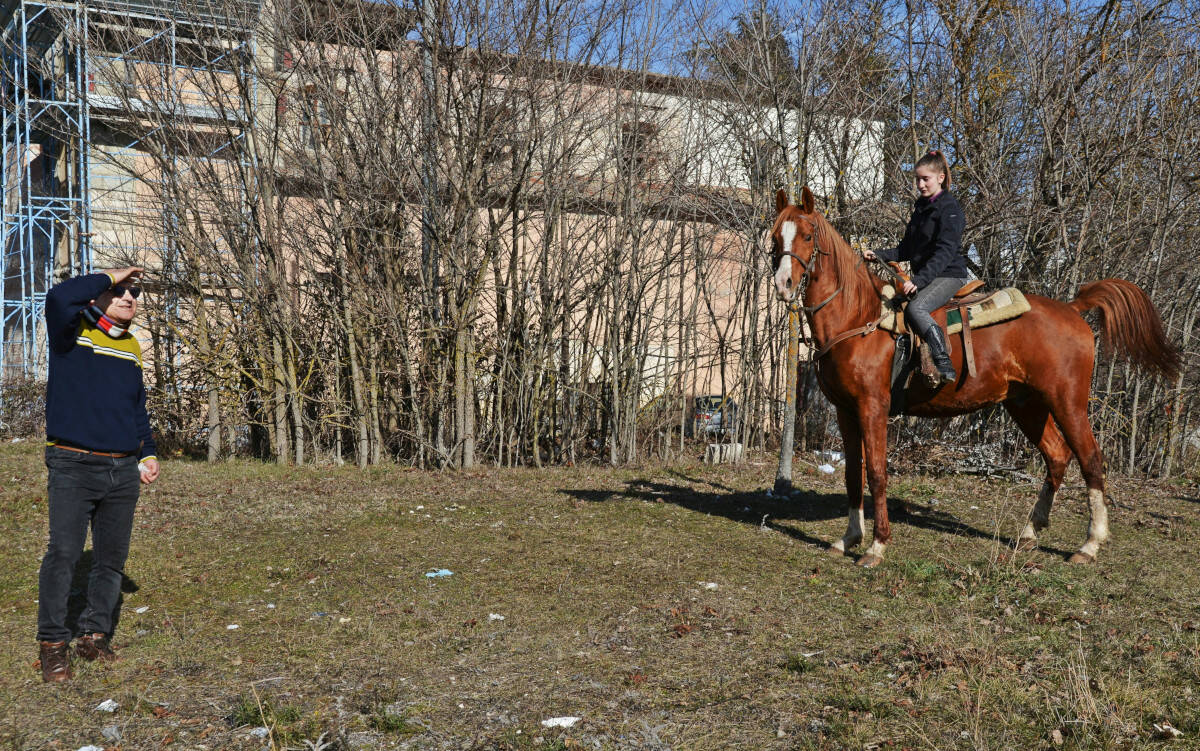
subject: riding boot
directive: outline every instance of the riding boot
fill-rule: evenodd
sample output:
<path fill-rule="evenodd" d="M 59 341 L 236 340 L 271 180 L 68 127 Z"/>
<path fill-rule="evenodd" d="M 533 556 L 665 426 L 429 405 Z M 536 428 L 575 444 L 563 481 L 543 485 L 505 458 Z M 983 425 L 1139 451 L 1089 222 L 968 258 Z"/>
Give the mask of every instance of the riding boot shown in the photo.
<path fill-rule="evenodd" d="M 934 325 L 928 329 L 924 339 L 929 347 L 932 361 L 937 371 L 939 383 L 953 383 L 957 381 L 957 374 L 951 362 L 948 352 L 948 347 L 941 326 Z"/>

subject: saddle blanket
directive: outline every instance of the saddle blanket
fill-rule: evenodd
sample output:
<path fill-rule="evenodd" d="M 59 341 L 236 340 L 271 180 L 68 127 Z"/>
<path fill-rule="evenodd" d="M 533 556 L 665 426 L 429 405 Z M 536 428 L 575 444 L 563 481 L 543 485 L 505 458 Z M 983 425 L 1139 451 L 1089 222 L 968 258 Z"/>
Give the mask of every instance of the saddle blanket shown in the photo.
<path fill-rule="evenodd" d="M 966 309 L 971 327 L 977 328 L 1015 318 L 1030 310 L 1030 305 L 1023 294 L 1019 289 L 1011 287 L 999 290 L 976 303 L 968 303 Z M 959 307 L 950 307 L 947 313 L 946 330 L 947 335 L 956 333 L 962 329 L 961 313 Z"/>
<path fill-rule="evenodd" d="M 981 299 L 975 295 L 969 296 L 965 301 L 970 324 L 973 329 L 1005 321 L 1015 318 L 1030 310 L 1030 304 L 1020 290 L 1014 287 L 1009 287 L 987 294 Z M 894 288 L 890 285 L 885 285 L 880 293 L 883 299 L 881 312 L 882 318 L 879 327 L 894 333 L 904 333 L 906 330 L 900 310 L 900 306 L 896 304 Z M 943 309 L 947 309 L 946 324 L 946 332 L 949 336 L 962 330 L 962 324 L 959 303 L 952 300 Z"/>

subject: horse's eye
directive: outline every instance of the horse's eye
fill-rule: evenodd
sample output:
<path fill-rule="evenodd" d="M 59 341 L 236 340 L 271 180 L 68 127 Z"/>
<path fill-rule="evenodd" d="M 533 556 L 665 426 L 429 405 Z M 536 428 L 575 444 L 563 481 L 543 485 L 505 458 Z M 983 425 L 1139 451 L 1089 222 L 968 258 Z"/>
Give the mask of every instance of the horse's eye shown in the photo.
<path fill-rule="evenodd" d="M 808 242 L 812 240 L 812 235 L 810 234 L 808 235 L 807 235 L 803 238 L 805 242 Z"/>

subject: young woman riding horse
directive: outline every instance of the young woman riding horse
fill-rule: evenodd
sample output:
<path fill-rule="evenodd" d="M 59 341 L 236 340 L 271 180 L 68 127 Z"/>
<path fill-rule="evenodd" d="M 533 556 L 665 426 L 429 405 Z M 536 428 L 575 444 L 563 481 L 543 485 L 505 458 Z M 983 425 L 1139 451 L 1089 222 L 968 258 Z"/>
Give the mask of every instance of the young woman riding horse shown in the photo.
<path fill-rule="evenodd" d="M 952 181 L 948 164 L 941 152 L 936 150 L 928 153 L 917 162 L 915 172 L 918 197 L 901 243 L 893 249 L 876 252 L 867 249 L 862 255 L 868 260 L 911 261 L 912 278 L 904 281 L 901 291 L 911 299 L 905 310 L 905 318 L 910 328 L 927 343 L 940 383 L 954 383 L 958 378 L 948 354 L 948 345 L 942 330 L 932 319 L 932 313 L 946 303 L 968 281 L 969 273 L 961 253 L 961 239 L 966 223 L 961 207 L 949 190 Z"/>
<path fill-rule="evenodd" d="M 1045 459 L 1047 471 L 1038 499 L 1017 543 L 1021 549 L 1034 549 L 1038 532 L 1048 526 L 1051 507 L 1072 454 L 1077 458 L 1086 484 L 1091 515 L 1087 540 L 1069 560 L 1091 563 L 1108 535 L 1103 459 L 1086 413 L 1095 354 L 1092 332 L 1081 313 L 1097 308 L 1105 351 L 1121 353 L 1135 363 L 1172 379 L 1181 366 L 1178 352 L 1166 341 L 1159 315 L 1142 289 L 1119 278 L 1084 284 L 1070 304 L 1028 293 L 1029 311 L 1018 318 L 973 331 L 977 375 L 965 377 L 962 346 L 954 349 L 960 375 L 955 382 L 929 389 L 918 378 L 907 393 L 904 414 L 928 417 L 949 417 L 1001 402 Z M 846 534 L 829 549 L 839 556 L 861 543 L 864 532 L 863 495 L 864 470 L 874 505 L 874 540 L 857 562 L 863 566 L 879 565 L 891 536 L 887 507 L 886 428 L 891 399 L 890 380 L 894 343 L 891 334 L 876 327 L 880 319 L 882 280 L 870 273 L 860 257 L 814 207 L 813 193 L 805 186 L 800 206 L 791 205 L 784 190 L 776 194 L 777 218 L 771 232 L 775 267 L 774 282 L 778 296 L 788 302 L 800 295 L 818 351 L 815 364 L 820 387 L 836 409 L 845 450 L 849 519 Z M 937 311 L 933 319 L 943 326 L 946 312 Z"/>

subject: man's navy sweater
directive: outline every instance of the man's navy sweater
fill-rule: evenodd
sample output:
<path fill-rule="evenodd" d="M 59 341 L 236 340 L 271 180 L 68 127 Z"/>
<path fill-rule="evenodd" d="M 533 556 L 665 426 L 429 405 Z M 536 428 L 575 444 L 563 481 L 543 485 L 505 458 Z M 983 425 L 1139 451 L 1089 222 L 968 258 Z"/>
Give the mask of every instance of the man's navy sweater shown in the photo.
<path fill-rule="evenodd" d="M 156 451 L 145 406 L 146 394 L 142 374 L 141 350 L 137 339 L 128 332 L 114 338 L 81 317 L 81 311 L 113 285 L 111 277 L 103 272 L 68 279 L 55 286 L 47 293 L 45 310 L 49 344 L 49 370 L 46 401 L 47 443 L 60 443 L 96 451 L 134 453 L 141 459 L 153 457 Z"/>

